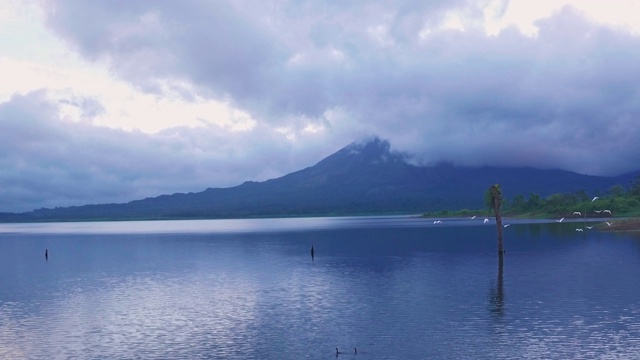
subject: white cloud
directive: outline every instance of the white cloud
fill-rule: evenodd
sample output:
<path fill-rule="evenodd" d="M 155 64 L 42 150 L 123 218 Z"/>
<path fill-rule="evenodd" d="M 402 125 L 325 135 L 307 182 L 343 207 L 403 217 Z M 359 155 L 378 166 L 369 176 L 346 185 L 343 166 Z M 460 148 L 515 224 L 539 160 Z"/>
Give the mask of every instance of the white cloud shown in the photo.
<path fill-rule="evenodd" d="M 588 0 L 567 0 L 563 1 L 551 0 L 539 0 L 534 2 L 526 0 L 509 0 L 501 16 L 487 16 L 486 28 L 488 33 L 494 34 L 510 26 L 515 26 L 523 33 L 530 36 L 535 36 L 538 32 L 538 28 L 535 23 L 539 20 L 553 15 L 561 11 L 568 6 L 578 11 L 593 21 L 611 26 L 624 27 L 636 33 L 640 33 L 640 18 L 636 15 L 640 9 L 640 4 L 633 0 L 614 0 L 610 1 Z M 487 7 L 495 9 L 497 5 L 493 4 Z"/>
<path fill-rule="evenodd" d="M 274 177 L 310 165 L 352 141 L 374 135 L 389 139 L 395 148 L 416 153 L 416 160 L 426 164 L 443 160 L 466 165 L 524 165 L 562 168 L 597 174 L 612 174 L 636 169 L 640 154 L 638 145 L 640 106 L 639 69 L 640 25 L 634 1 L 585 1 L 467 0 L 326 2 L 322 1 L 141 1 L 129 2 L 63 0 L 34 2 L 3 0 L 0 15 L 0 126 L 9 134 L 10 153 L 1 158 L 7 171 L 0 183 L 12 191 L 0 195 L 0 202 L 18 208 L 129 200 L 166 192 L 193 191 Z M 37 201 L 36 190 L 51 195 Z"/>
<path fill-rule="evenodd" d="M 68 104 L 50 102 L 45 90 L 13 97 L 10 101 L 0 104 L 0 163 L 4 169 L 0 176 L 0 211 L 26 211 L 34 208 L 102 203 L 121 202 L 175 192 L 201 191 L 209 187 L 234 186 L 246 180 L 265 180 L 280 175 L 282 170 L 289 172 L 296 170 L 301 158 L 326 156 L 322 151 L 319 140 L 303 138 L 292 150 L 280 141 L 280 137 L 275 130 L 268 128 L 254 128 L 238 132 L 228 131 L 216 125 L 210 125 L 195 127 L 176 127 L 153 134 L 102 127 L 81 122 L 69 121 L 56 115 Z M 290 155 L 273 158 L 272 152 Z"/>
<path fill-rule="evenodd" d="M 107 65 L 108 61 L 89 62 L 76 54 L 59 38 L 48 32 L 43 25 L 44 15 L 41 9 L 26 2 L 10 0 L 0 16 L 4 21 L 0 25 L 0 45 L 0 60 L 0 101 L 6 101 L 16 94 L 25 94 L 40 89 L 47 89 L 50 100 L 68 103 L 62 110 L 65 117 L 79 120 L 80 112 L 72 106 L 72 99 L 78 97 L 95 99 L 105 110 L 90 120 L 96 125 L 129 130 L 135 129 L 151 133 L 176 126 L 198 126 L 203 121 L 233 130 L 250 128 L 254 122 L 245 111 L 235 109 L 227 102 L 204 97 L 198 94 L 191 82 L 175 79 L 160 79 L 155 84 L 161 90 L 154 94 L 142 91 L 126 80 L 114 77 Z M 141 16 L 141 28 L 129 27 L 115 28 L 112 41 L 132 36 L 158 24 L 153 12 Z M 241 117 L 233 114 L 243 113 Z"/>

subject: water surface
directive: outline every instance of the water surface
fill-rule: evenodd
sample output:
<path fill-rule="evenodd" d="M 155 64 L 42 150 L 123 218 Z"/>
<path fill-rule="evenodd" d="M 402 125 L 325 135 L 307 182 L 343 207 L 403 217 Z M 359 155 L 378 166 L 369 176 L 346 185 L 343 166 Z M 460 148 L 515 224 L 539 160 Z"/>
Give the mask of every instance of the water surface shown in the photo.
<path fill-rule="evenodd" d="M 574 229 L 585 226 L 582 222 L 569 223 L 514 221 L 504 231 L 507 252 L 501 269 L 497 258 L 495 225 L 478 219 L 444 220 L 444 224 L 433 224 L 433 220 L 408 217 L 324 218 L 39 224 L 0 224 L 0 358 L 57 359 L 77 358 L 284 359 L 335 359 L 335 346 L 346 352 L 338 358 L 383 359 L 497 359 L 640 358 L 640 284 L 640 240 L 629 235 Z M 313 243 L 316 259 L 311 259 L 310 248 Z"/>

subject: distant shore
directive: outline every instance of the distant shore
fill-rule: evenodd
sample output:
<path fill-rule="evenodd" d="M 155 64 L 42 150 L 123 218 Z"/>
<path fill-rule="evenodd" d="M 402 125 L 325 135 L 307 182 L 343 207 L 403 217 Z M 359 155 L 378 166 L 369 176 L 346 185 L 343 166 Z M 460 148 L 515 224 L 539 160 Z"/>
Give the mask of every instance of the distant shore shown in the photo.
<path fill-rule="evenodd" d="M 596 227 L 601 231 L 623 232 L 640 232 L 640 217 L 636 216 L 625 217 L 624 215 L 621 217 L 608 217 L 602 218 L 602 223 Z M 469 217 L 471 214 L 484 217 L 492 218 L 493 216 L 489 214 L 477 215 L 483 211 L 474 211 L 464 210 L 466 211 L 430 213 L 423 213 L 420 217 L 431 218 L 464 217 Z M 503 218 L 529 219 L 555 219 L 549 214 L 509 214 L 503 214 Z"/>
<path fill-rule="evenodd" d="M 622 232 L 640 232 L 640 218 L 634 217 L 635 218 L 614 219 L 608 222 L 611 224 L 607 226 L 607 225 L 600 227 L 601 230 L 609 231 Z"/>

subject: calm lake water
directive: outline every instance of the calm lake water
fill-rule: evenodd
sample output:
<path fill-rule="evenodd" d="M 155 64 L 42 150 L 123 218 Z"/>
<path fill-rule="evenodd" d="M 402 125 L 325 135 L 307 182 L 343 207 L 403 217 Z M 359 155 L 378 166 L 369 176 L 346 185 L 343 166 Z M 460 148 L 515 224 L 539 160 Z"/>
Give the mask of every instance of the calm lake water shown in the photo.
<path fill-rule="evenodd" d="M 330 218 L 37 224 L 0 224 L 0 359 L 131 359 L 336 359 L 335 347 L 344 352 L 339 359 L 640 359 L 640 238 L 592 230 L 574 231 L 585 223 L 508 221 L 512 225 L 504 230 L 506 253 L 502 269 L 498 264 L 495 224 L 470 219 L 448 220 L 436 225 L 432 220 L 407 217 L 369 217 L 361 218 Z M 311 260 L 310 249 L 313 243 L 316 258 Z"/>

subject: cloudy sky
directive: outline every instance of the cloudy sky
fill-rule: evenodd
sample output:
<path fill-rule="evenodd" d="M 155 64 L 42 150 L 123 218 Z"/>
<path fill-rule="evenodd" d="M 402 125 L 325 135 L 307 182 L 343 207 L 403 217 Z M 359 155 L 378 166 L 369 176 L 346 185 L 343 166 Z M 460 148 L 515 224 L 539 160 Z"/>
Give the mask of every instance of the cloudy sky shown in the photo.
<path fill-rule="evenodd" d="M 27 211 L 35 208 L 128 201 L 163 194 L 237 185 L 247 180 L 262 181 L 309 166 L 352 142 L 377 136 L 390 141 L 393 149 L 411 153 L 420 165 L 444 161 L 467 166 L 493 165 L 559 168 L 595 175 L 615 175 L 640 168 L 640 3 L 634 0 L 577 0 L 573 1 L 357 0 L 235 0 L 231 1 L 165 0 L 58 0 L 54 1 L 0 0 L 0 211 Z"/>

